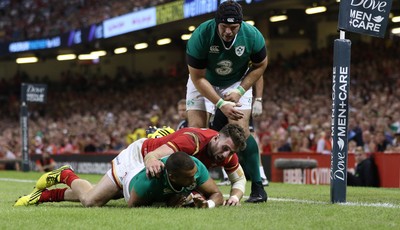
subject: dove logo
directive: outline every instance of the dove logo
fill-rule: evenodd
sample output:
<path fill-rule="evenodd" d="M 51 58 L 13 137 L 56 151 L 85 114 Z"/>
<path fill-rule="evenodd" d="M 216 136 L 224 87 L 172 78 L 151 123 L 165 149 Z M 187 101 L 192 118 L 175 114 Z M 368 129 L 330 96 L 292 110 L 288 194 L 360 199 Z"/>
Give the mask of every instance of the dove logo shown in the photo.
<path fill-rule="evenodd" d="M 344 147 L 344 140 L 343 139 L 339 137 L 337 143 L 340 151 L 342 151 Z"/>
<path fill-rule="evenodd" d="M 383 13 L 384 12 L 386 12 L 387 2 L 385 1 L 366 0 L 352 0 L 351 2 L 351 6 L 357 6 L 355 7 L 361 6 L 365 9 L 376 10 Z"/>

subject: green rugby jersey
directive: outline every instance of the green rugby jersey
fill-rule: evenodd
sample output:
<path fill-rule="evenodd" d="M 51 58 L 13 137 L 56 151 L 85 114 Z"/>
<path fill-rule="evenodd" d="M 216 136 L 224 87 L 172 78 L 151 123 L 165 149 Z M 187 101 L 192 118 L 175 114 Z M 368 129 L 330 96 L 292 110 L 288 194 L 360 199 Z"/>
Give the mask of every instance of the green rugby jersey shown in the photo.
<path fill-rule="evenodd" d="M 187 44 L 186 51 L 187 55 L 199 60 L 207 60 L 206 74 L 206 78 L 213 86 L 226 87 L 240 80 L 247 71 L 251 55 L 260 52 L 265 46 L 265 42 L 264 38 L 258 29 L 245 22 L 241 22 L 241 27 L 231 47 L 224 47 L 223 41 L 219 36 L 217 30 L 217 25 L 214 19 L 211 19 L 201 24 L 193 33 Z"/>
<path fill-rule="evenodd" d="M 197 187 L 205 183 L 209 178 L 209 174 L 207 169 L 202 162 L 200 162 L 197 158 L 190 156 L 193 160 L 197 167 L 197 171 L 195 175 L 195 183 L 188 187 L 184 187 L 181 191 L 177 192 L 172 188 L 169 182 L 165 169 L 163 170 L 162 175 L 158 178 L 155 177 L 151 178 L 147 178 L 145 168 L 132 178 L 129 185 L 129 191 L 131 192 L 133 187 L 136 193 L 139 197 L 151 202 L 165 202 L 170 196 L 178 193 L 185 195 L 189 195 L 192 190 Z M 165 157 L 160 160 L 165 164 L 168 157 Z"/>

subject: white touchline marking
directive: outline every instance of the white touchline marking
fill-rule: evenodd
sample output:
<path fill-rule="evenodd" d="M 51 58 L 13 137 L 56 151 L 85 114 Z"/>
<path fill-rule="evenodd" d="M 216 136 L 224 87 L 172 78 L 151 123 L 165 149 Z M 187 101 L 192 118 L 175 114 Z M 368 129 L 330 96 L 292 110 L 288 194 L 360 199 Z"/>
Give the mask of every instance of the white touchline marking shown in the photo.
<path fill-rule="evenodd" d="M 338 205 L 349 206 L 357 206 L 374 207 L 393 208 L 400 208 L 400 206 L 398 205 L 393 204 L 389 203 L 370 203 L 352 202 L 348 202 L 344 203 L 337 203 Z M 315 204 L 332 204 L 329 202 L 318 201 L 306 200 L 297 199 L 287 198 L 274 198 L 270 197 L 269 196 L 268 201 L 288 202 L 300 203 Z M 227 198 L 231 195 L 227 194 L 222 195 L 226 198 Z M 249 196 L 243 196 L 244 200 L 245 199 L 249 198 Z"/>
<path fill-rule="evenodd" d="M 0 181 L 5 181 L 14 182 L 29 183 L 34 183 L 37 181 L 33 180 L 25 180 L 21 179 L 7 178 L 0 178 Z"/>

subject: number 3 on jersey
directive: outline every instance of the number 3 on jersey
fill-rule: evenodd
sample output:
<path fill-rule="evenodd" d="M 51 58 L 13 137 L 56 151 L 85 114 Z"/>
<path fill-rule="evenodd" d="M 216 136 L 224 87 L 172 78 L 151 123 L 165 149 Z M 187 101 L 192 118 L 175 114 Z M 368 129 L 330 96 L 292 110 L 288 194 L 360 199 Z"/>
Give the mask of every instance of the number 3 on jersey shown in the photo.
<path fill-rule="evenodd" d="M 231 73 L 232 71 L 232 62 L 229 60 L 223 60 L 217 63 L 217 64 L 219 67 L 215 69 L 215 72 L 220 75 L 227 75 Z"/>

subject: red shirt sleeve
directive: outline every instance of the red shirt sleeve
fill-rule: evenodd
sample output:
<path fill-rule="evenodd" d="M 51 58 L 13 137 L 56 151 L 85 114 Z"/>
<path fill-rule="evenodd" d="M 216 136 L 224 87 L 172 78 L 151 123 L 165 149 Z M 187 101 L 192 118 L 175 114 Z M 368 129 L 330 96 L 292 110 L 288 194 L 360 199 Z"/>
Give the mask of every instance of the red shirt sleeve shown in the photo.
<path fill-rule="evenodd" d="M 230 173 L 236 170 L 239 166 L 239 160 L 237 155 L 236 153 L 234 154 L 230 157 L 226 159 L 224 164 L 223 166 L 226 172 L 226 173 Z"/>

